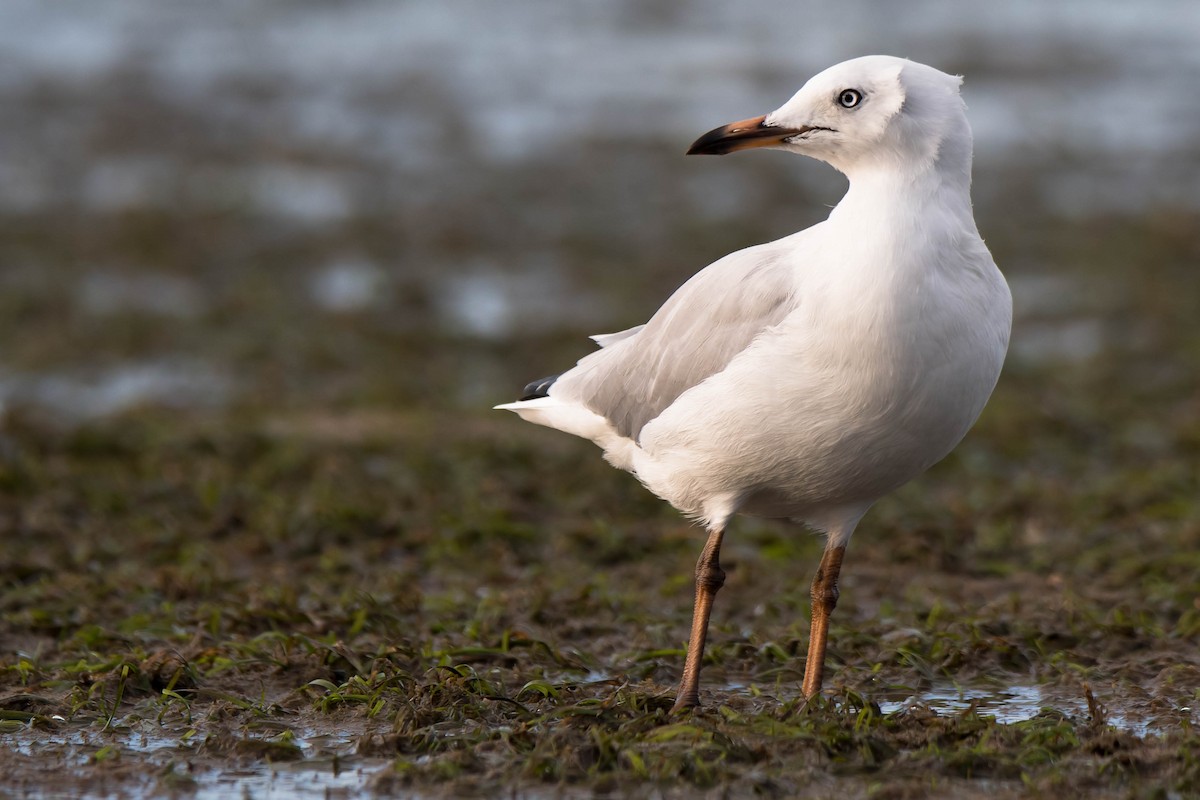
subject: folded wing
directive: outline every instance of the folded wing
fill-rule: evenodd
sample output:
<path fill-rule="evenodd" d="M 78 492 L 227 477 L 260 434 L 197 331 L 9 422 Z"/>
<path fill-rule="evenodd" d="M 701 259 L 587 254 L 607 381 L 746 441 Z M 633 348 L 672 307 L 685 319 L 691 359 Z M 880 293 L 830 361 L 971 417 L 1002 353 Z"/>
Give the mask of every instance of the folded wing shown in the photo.
<path fill-rule="evenodd" d="M 789 266 L 780 263 L 769 246 L 759 246 L 734 253 L 706 268 L 683 285 L 644 326 L 619 339 L 602 341 L 603 349 L 580 360 L 577 366 L 557 379 L 548 393 L 559 401 L 579 403 L 607 419 L 620 435 L 636 441 L 643 427 L 691 387 L 720 372 L 760 334 L 783 320 L 795 307 L 794 277 Z"/>

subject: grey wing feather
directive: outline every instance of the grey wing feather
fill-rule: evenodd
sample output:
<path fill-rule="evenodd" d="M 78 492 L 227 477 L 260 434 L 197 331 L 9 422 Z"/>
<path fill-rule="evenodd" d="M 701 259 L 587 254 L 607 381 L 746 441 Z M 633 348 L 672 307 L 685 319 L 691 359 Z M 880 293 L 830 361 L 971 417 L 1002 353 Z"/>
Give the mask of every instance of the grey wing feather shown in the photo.
<path fill-rule="evenodd" d="M 561 376 L 554 386 L 553 396 L 577 400 L 610 421 L 620 434 L 636 440 L 645 424 L 654 419 L 684 392 L 725 368 L 734 357 L 747 348 L 760 333 L 777 324 L 794 309 L 794 282 L 790 268 L 775 261 L 768 249 L 762 246 L 734 253 L 710 266 L 685 283 L 641 329 L 582 359 L 575 368 Z"/>

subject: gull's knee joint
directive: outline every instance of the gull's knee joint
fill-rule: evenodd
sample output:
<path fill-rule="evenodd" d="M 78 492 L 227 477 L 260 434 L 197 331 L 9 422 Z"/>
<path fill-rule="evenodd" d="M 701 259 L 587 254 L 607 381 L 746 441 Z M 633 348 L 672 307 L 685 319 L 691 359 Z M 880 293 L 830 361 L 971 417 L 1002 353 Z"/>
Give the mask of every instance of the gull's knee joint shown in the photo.
<path fill-rule="evenodd" d="M 814 581 L 811 591 L 811 598 L 814 605 L 817 605 L 831 611 L 836 607 L 840 594 L 837 584 L 824 585 L 822 582 Z"/>
<path fill-rule="evenodd" d="M 695 574 L 697 586 L 701 586 L 714 593 L 724 585 L 726 575 L 724 571 L 718 566 L 706 563 L 701 563 L 697 565 Z"/>

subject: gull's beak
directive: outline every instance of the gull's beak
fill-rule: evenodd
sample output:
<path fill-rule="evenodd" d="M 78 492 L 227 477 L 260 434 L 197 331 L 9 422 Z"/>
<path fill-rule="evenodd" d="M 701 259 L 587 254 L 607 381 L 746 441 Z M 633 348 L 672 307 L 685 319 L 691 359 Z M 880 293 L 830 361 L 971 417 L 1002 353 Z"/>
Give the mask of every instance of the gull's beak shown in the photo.
<path fill-rule="evenodd" d="M 798 128 L 780 127 L 767 124 L 765 115 L 731 123 L 708 132 L 695 141 L 687 151 L 688 155 L 697 154 L 722 155 L 745 149 L 779 145 L 788 139 L 810 131 L 813 127 L 805 126 Z"/>

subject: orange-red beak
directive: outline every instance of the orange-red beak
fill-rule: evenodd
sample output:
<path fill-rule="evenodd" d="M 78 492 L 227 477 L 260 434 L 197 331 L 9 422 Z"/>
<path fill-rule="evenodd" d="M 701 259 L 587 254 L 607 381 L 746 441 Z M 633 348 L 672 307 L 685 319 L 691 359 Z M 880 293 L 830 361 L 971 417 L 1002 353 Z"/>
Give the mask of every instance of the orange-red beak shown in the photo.
<path fill-rule="evenodd" d="M 758 147 L 778 145 L 789 139 L 814 129 L 811 125 L 795 128 L 775 126 L 766 124 L 764 115 L 731 123 L 708 132 L 695 141 L 688 150 L 687 154 L 723 155 L 740 150 Z"/>

